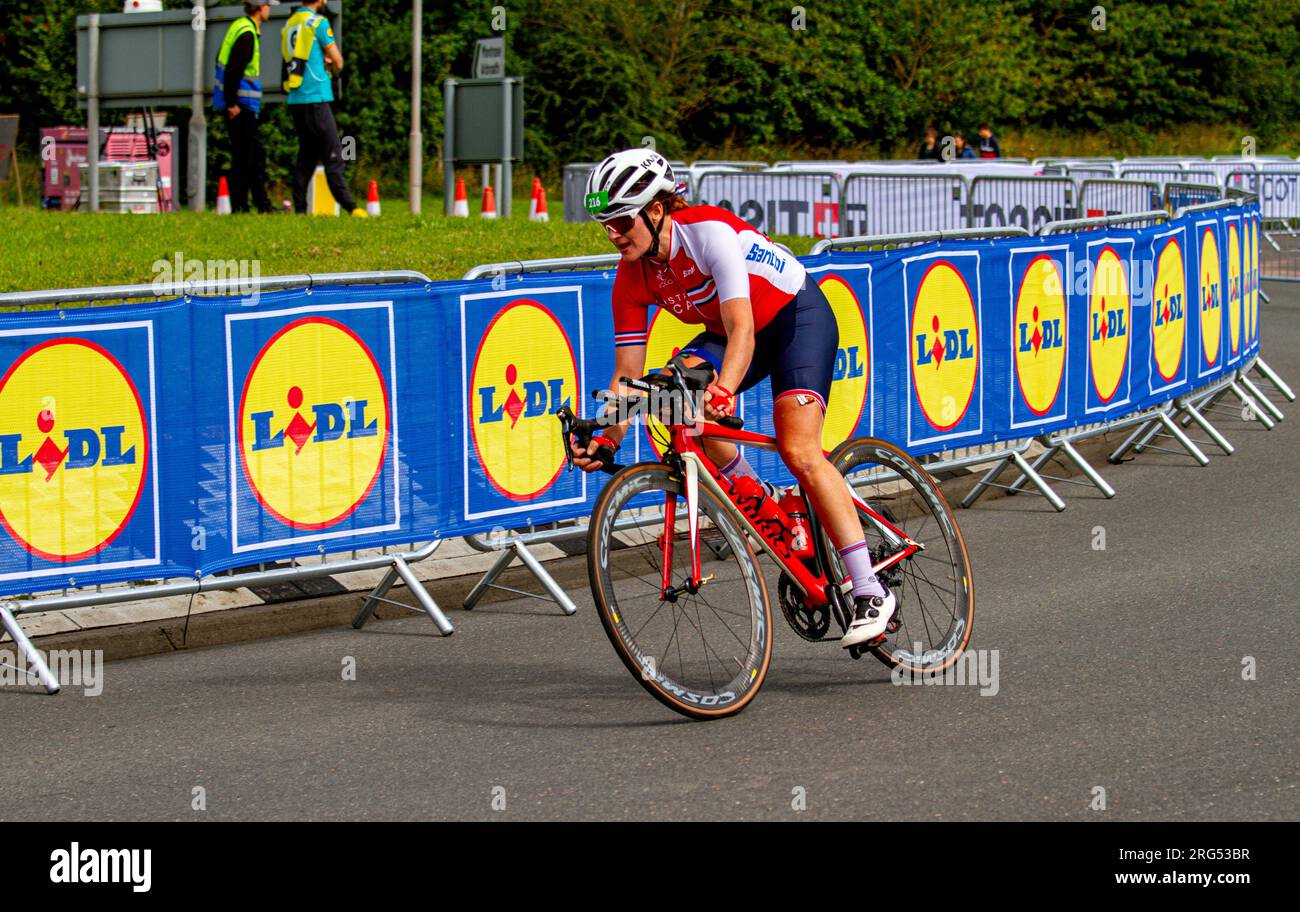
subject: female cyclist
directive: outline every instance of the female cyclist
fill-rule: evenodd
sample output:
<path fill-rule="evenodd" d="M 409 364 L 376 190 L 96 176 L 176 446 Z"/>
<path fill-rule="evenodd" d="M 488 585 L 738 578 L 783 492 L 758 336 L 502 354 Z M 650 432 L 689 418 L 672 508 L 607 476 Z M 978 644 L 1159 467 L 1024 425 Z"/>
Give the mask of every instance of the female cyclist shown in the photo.
<path fill-rule="evenodd" d="M 844 480 L 826 458 L 821 447 L 823 421 L 838 345 L 838 327 L 826 297 L 798 260 L 731 212 L 711 205 L 689 206 L 682 198 L 671 167 L 662 155 L 642 148 L 614 152 L 594 169 L 587 182 L 587 207 L 621 254 L 612 294 L 616 352 L 609 392 L 619 396 L 621 376 L 638 377 L 645 372 L 649 306 L 665 308 L 684 322 L 704 325 L 704 330 L 676 356 L 684 367 L 711 364 L 715 375 L 705 394 L 705 417 L 712 420 L 734 413 L 735 397 L 770 376 L 775 403 L 774 423 L 779 452 L 826 526 L 851 578 L 856 615 L 841 643 L 845 648 L 881 637 L 895 609 L 895 597 L 871 571 L 871 556 Z M 735 444 L 711 438 L 704 443 L 710 457 L 728 477 L 757 476 Z M 611 426 L 584 449 L 572 442 L 576 464 L 589 473 L 603 464 L 592 457 L 602 443 L 616 450 L 627 431 L 627 421 Z"/>

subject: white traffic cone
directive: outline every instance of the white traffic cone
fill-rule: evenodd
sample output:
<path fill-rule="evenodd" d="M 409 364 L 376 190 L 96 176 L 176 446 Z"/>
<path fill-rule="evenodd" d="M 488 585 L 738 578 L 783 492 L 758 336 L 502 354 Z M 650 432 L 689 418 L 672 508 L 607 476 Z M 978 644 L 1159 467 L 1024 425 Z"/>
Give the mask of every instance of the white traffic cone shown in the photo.
<path fill-rule="evenodd" d="M 381 213 L 380 201 L 378 192 L 377 181 L 373 180 L 369 181 L 368 197 L 366 207 L 367 215 L 371 217 L 378 217 Z"/>

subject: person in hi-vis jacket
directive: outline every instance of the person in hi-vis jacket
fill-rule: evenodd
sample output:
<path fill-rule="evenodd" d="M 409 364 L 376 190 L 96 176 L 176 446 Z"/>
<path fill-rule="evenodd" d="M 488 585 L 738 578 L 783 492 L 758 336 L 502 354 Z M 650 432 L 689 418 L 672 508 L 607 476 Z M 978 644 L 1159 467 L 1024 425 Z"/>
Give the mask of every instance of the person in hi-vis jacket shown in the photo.
<path fill-rule="evenodd" d="M 260 27 L 270 18 L 270 5 L 277 5 L 277 0 L 243 0 L 244 15 L 232 23 L 217 53 L 212 105 L 227 122 L 230 136 L 232 159 L 229 177 L 232 212 L 247 211 L 249 192 L 258 211 L 263 213 L 273 211 L 266 189 L 265 150 L 260 137 L 260 112 L 262 100 L 262 83 L 260 77 Z"/>

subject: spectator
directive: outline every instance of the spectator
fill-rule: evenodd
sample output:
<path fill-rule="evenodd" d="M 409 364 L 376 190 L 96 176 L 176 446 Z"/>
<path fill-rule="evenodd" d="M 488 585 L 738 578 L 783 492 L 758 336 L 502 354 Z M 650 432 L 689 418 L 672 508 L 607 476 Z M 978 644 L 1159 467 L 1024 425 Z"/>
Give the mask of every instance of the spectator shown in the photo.
<path fill-rule="evenodd" d="M 999 141 L 992 132 L 989 124 L 986 122 L 979 125 L 978 134 L 980 138 L 979 147 L 979 157 L 984 159 L 1001 158 L 1002 154 Z"/>
<path fill-rule="evenodd" d="M 229 129 L 232 158 L 230 177 L 231 209 L 235 212 L 247 211 L 250 190 L 257 210 L 264 213 L 273 211 L 266 189 L 265 152 L 260 136 L 260 110 L 262 98 L 262 84 L 260 78 L 260 26 L 270 18 L 270 8 L 277 0 L 243 0 L 244 16 L 232 23 L 218 52 L 212 104 L 224 115 Z"/>
<path fill-rule="evenodd" d="M 963 133 L 956 130 L 953 134 L 953 146 L 954 158 L 959 159 L 972 159 L 976 158 L 974 150 L 969 146 Z"/>
<path fill-rule="evenodd" d="M 924 141 L 915 157 L 920 160 L 940 160 L 941 156 L 937 130 L 932 126 L 926 128 L 924 134 Z"/>
<path fill-rule="evenodd" d="M 299 142 L 299 149 L 293 175 L 293 201 L 295 213 L 307 212 L 307 190 L 318 163 L 323 163 L 330 191 L 340 206 L 355 216 L 366 217 L 365 209 L 358 207 L 345 182 L 342 146 L 331 104 L 335 100 L 330 77 L 341 72 L 344 61 L 329 23 L 321 13 L 326 0 L 304 0 L 287 21 L 282 34 L 282 55 L 285 63 L 287 100 Z"/>

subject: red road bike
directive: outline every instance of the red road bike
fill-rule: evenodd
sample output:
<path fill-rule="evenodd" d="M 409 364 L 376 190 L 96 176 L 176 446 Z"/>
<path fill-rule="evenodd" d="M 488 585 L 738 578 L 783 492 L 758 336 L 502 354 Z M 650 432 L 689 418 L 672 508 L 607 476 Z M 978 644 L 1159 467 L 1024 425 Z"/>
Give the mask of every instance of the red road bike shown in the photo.
<path fill-rule="evenodd" d="M 848 628 L 853 614 L 851 583 L 822 524 L 795 487 L 775 501 L 757 483 L 735 482 L 722 474 L 703 449 L 703 439 L 715 438 L 775 451 L 776 438 L 746 431 L 738 417 L 711 424 L 698 419 L 698 395 L 712 379 L 711 367 L 683 368 L 675 364 L 666 372 L 621 382 L 636 393 L 609 402 L 623 414 L 648 413 L 662 419 L 648 422 L 663 458 L 620 467 L 606 446 L 596 453 L 612 476 L 594 506 L 588 537 L 588 567 L 595 604 L 605 630 L 626 667 L 655 698 L 677 712 L 702 720 L 737 714 L 754 699 L 765 679 L 772 652 L 772 614 L 768 584 L 754 547 L 771 555 L 779 569 L 778 602 L 788 623 L 805 640 L 836 643 Z M 973 618 L 972 577 L 967 550 L 957 523 L 935 480 L 903 450 L 880 439 L 856 438 L 839 445 L 828 457 L 849 485 L 877 573 L 897 596 L 898 610 L 882 638 L 848 649 L 855 660 L 868 651 L 890 667 L 903 666 L 915 675 L 937 673 L 956 662 L 969 642 Z M 557 413 L 571 470 L 570 439 L 585 447 L 603 427 L 562 407 Z M 672 409 L 658 409 L 666 398 Z"/>

